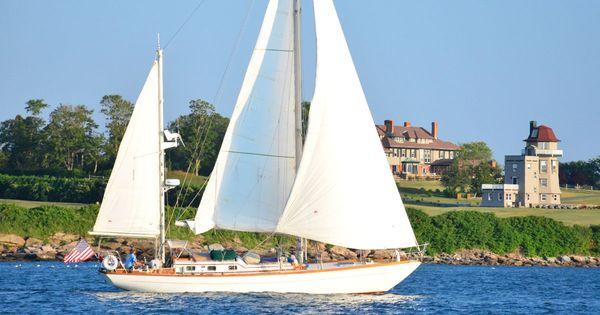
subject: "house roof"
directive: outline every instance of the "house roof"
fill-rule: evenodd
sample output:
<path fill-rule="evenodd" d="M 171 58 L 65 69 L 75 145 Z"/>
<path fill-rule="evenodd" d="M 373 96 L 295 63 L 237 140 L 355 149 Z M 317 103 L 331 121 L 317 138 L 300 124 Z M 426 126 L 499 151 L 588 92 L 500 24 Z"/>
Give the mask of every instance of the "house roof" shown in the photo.
<path fill-rule="evenodd" d="M 552 128 L 549 127 L 544 125 L 540 125 L 540 126 L 532 129 L 530 133 L 528 138 L 523 141 L 549 142 L 558 142 L 560 141 L 555 135 Z"/>
<path fill-rule="evenodd" d="M 434 139 L 433 135 L 425 129 L 421 127 L 415 127 L 393 126 L 393 137 L 403 137 L 406 139 Z M 376 128 L 380 136 L 384 136 L 386 133 L 386 129 L 385 125 L 376 125 Z"/>
<path fill-rule="evenodd" d="M 422 149 L 427 149 L 450 150 L 459 150 L 460 147 L 450 142 L 445 141 L 437 139 L 433 140 L 433 142 L 429 143 L 420 143 L 407 141 L 405 142 L 399 142 L 387 137 L 383 137 L 382 141 L 382 145 L 386 148 L 399 148 Z"/>

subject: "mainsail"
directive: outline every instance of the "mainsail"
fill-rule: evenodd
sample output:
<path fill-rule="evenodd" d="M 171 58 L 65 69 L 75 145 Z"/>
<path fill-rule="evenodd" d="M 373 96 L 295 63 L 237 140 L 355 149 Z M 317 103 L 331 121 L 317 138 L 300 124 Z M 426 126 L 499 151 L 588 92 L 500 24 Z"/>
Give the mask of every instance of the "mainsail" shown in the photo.
<path fill-rule="evenodd" d="M 263 22 L 241 89 L 213 171 L 203 195 L 195 220 L 188 223 L 195 233 L 201 233 L 214 227 L 244 231 L 273 232 L 286 203 L 295 175 L 295 142 L 293 33 L 293 0 L 271 0 L 268 5 Z"/>
<path fill-rule="evenodd" d="M 317 67 L 315 92 L 311 105 L 308 129 L 301 163 L 287 204 L 275 231 L 328 243 L 359 249 L 401 248 L 415 246 L 417 243 L 376 132 L 373 120 L 357 74 L 332 0 L 314 0 L 317 46 Z"/>
<path fill-rule="evenodd" d="M 127 236 L 136 237 L 157 237 L 160 232 L 160 197 L 158 193 L 161 191 L 158 171 L 159 163 L 159 142 L 162 131 L 158 124 L 159 120 L 158 88 L 159 90 L 158 64 L 155 60 L 143 88 L 137 100 L 130 120 L 120 145 L 113 169 L 109 179 L 94 227 L 90 234 L 97 235 Z"/>

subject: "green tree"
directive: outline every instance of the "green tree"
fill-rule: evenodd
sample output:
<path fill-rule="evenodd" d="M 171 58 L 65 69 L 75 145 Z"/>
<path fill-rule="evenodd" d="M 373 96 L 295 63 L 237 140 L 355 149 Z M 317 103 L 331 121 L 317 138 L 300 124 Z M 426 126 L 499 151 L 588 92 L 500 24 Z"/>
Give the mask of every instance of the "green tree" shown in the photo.
<path fill-rule="evenodd" d="M 304 101 L 301 103 L 302 109 L 302 131 L 303 139 L 306 139 L 306 137 L 308 126 L 309 115 L 311 103 L 310 101 Z"/>
<path fill-rule="evenodd" d="M 486 162 L 492 160 L 492 151 L 489 147 L 485 142 L 480 141 L 478 142 L 473 142 L 461 144 L 461 149 L 457 153 L 456 160 L 461 161 L 466 164 L 471 164 L 478 163 L 484 161 Z"/>
<path fill-rule="evenodd" d="M 31 116 L 39 117 L 40 114 L 42 110 L 48 106 L 46 103 L 44 103 L 43 99 L 32 99 L 26 102 L 26 111 L 31 114 Z"/>
<path fill-rule="evenodd" d="M 134 108 L 134 103 L 124 99 L 119 95 L 104 95 L 100 101 L 101 111 L 106 117 L 106 128 L 108 132 L 108 137 L 105 148 L 105 152 L 111 165 L 113 163 L 118 151 L 119 145 L 123 137 Z"/>
<path fill-rule="evenodd" d="M 42 156 L 40 149 L 42 138 L 41 132 L 45 122 L 39 115 L 42 109 L 49 106 L 40 99 L 31 99 L 26 104 L 26 110 L 30 115 L 25 117 L 18 115 L 13 119 L 9 119 L 0 123 L 0 148 L 3 153 L 4 163 L 4 167 L 13 170 L 34 170 L 39 168 L 42 161 Z"/>
<path fill-rule="evenodd" d="M 174 130 L 179 132 L 186 146 L 177 150 L 169 151 L 169 163 L 172 168 L 182 170 L 188 170 L 196 175 L 203 174 L 208 174 L 214 166 L 229 120 L 215 112 L 214 106 L 206 101 L 198 99 L 189 101 L 190 114 L 180 116 L 174 121 L 169 124 L 169 129 Z"/>
<path fill-rule="evenodd" d="M 481 189 L 482 184 L 491 184 L 502 183 L 503 179 L 501 169 L 498 167 L 489 163 L 482 163 L 472 167 L 471 171 L 473 176 L 470 182 L 470 192 L 474 193 L 477 195 L 481 195 L 482 192 Z"/>
<path fill-rule="evenodd" d="M 496 166 L 491 164 L 492 158 L 492 151 L 485 142 L 472 142 L 462 144 L 447 172 L 443 175 L 441 179 L 448 193 L 453 195 L 458 192 L 469 192 L 477 194 L 481 194 L 481 184 L 488 183 L 496 183 L 500 182 L 502 178 L 500 169 Z"/>
<path fill-rule="evenodd" d="M 466 187 L 470 187 L 470 179 L 468 171 L 464 167 L 460 167 L 460 163 L 455 159 L 449 167 L 447 171 L 441 176 L 441 181 L 444 186 L 448 195 L 454 195 L 458 192 L 462 192 L 466 191 Z"/>
<path fill-rule="evenodd" d="M 103 137 L 95 132 L 98 126 L 92 118 L 93 111 L 82 105 L 74 106 L 73 105 L 61 105 L 51 112 L 49 124 L 44 128 L 45 144 L 47 154 L 47 158 L 51 165 L 62 165 L 67 171 L 72 171 L 76 168 L 84 169 L 87 165 L 92 172 L 96 171 L 101 152 L 101 146 L 103 142 Z"/>

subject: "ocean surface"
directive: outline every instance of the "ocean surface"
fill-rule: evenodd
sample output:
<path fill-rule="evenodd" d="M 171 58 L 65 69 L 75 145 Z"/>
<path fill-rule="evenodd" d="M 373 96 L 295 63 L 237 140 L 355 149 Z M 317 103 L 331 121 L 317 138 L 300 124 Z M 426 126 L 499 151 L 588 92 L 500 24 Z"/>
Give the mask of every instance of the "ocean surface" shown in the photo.
<path fill-rule="evenodd" d="M 294 313 L 310 314 L 419 313 L 529 313 L 600 313 L 600 269 L 567 268 L 423 265 L 402 283 L 388 293 L 381 295 L 343 295 L 315 296 L 295 294 L 152 294 L 121 291 L 107 284 L 97 270 L 97 263 L 86 263 L 68 266 L 57 262 L 24 263 L 20 262 L 0 262 L 0 314 L 59 313 L 172 313 L 256 314 L 261 313 L 281 314 Z"/>

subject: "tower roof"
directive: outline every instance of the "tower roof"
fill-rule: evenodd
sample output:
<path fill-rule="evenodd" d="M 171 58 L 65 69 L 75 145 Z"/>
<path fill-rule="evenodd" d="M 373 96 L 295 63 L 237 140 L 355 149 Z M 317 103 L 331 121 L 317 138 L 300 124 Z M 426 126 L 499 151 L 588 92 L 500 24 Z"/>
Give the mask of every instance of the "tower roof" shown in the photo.
<path fill-rule="evenodd" d="M 540 142 L 557 142 L 561 141 L 555 136 L 553 129 L 549 127 L 544 125 L 540 125 L 539 127 L 535 127 L 531 129 L 530 133 L 527 139 L 523 140 L 525 141 Z"/>

